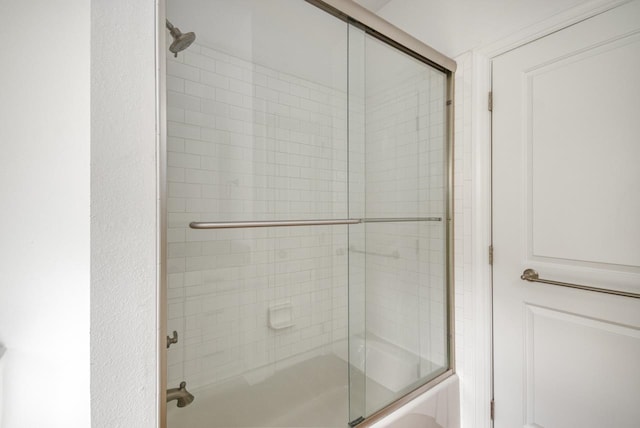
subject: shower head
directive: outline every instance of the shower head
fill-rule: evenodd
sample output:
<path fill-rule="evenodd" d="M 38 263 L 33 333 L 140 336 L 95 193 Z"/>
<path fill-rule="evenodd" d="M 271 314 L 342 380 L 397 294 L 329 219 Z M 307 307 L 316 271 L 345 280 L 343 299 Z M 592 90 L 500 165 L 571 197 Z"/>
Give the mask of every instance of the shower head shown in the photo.
<path fill-rule="evenodd" d="M 177 58 L 177 53 L 189 47 L 194 41 L 196 37 L 195 33 L 191 32 L 183 34 L 178 28 L 173 26 L 167 18 L 166 22 L 166 26 L 174 40 L 172 44 L 170 45 L 169 49 Z"/>

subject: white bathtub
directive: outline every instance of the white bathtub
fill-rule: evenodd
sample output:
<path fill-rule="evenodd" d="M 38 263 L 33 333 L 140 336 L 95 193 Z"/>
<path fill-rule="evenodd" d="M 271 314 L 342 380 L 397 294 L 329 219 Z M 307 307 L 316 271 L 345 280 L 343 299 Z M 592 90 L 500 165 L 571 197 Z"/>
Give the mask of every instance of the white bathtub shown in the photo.
<path fill-rule="evenodd" d="M 459 380 L 457 375 L 453 375 L 428 391 L 406 404 L 396 411 L 374 423 L 368 424 L 366 428 L 460 428 Z"/>
<path fill-rule="evenodd" d="M 430 363 L 407 351 L 385 341 L 374 337 L 366 340 L 355 336 L 351 341 L 351 364 L 360 370 L 364 369 L 366 364 L 366 376 L 376 382 L 395 393 L 424 377 L 425 371 L 429 373 L 436 367 Z M 383 419 L 365 424 L 363 428 L 373 427 L 378 428 L 459 428 L 460 424 L 459 383 L 459 377 L 453 375 Z M 340 346 L 334 351 L 347 362 L 347 356 L 344 351 L 345 346 Z M 377 407 L 375 402 L 367 404 Z"/>
<path fill-rule="evenodd" d="M 349 413 L 348 365 L 346 359 L 336 353 L 327 353 L 283 368 L 256 382 L 247 382 L 246 377 L 241 376 L 218 384 L 190 390 L 195 396 L 195 401 L 186 408 L 177 408 L 175 402 L 169 403 L 167 410 L 168 428 L 271 427 L 345 427 Z M 458 377 L 452 376 L 383 419 L 364 423 L 361 427 L 422 428 L 459 428 L 459 414 Z M 417 378 L 419 366 L 415 358 L 407 359 L 405 354 L 386 343 L 369 340 L 366 347 L 360 347 L 361 357 L 367 356 L 367 371 L 373 372 L 375 382 L 387 388 L 381 401 L 383 405 L 391 401 L 396 394 L 392 389 L 401 388 Z M 366 396 L 368 408 L 379 408 L 376 402 L 368 402 L 375 394 L 372 389 Z M 345 346 L 341 346 L 342 353 L 346 354 Z M 353 345 L 357 348 L 358 344 L 352 340 Z M 355 367 L 360 363 L 354 361 Z"/>

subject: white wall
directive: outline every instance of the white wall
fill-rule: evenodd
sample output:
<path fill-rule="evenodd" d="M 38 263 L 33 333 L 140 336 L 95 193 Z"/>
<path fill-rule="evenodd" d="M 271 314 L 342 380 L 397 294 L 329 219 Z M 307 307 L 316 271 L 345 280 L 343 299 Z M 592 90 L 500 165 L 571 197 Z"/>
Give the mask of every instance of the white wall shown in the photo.
<path fill-rule="evenodd" d="M 2 149 L 0 160 L 0 198 L 3 208 L 0 215 L 0 340 L 7 348 L 4 391 L 3 428 L 47 427 L 88 427 L 90 422 L 89 377 L 89 240 L 90 218 L 89 195 L 89 124 L 90 10 L 88 0 L 35 1 L 0 1 L 0 14 L 3 18 L 0 35 L 4 41 L 0 71 L 0 142 Z"/>
<path fill-rule="evenodd" d="M 91 299 L 91 392 L 92 427 L 150 428 L 157 425 L 158 362 L 157 357 L 157 271 L 158 232 L 156 202 L 157 189 L 156 166 L 155 9 L 154 2 L 132 2 L 124 0 L 100 1 L 91 2 Z"/>
<path fill-rule="evenodd" d="M 486 93 L 478 94 L 477 74 L 481 66 L 473 54 L 467 53 L 455 58 L 458 65 L 455 81 L 454 210 L 455 349 L 456 355 L 456 369 L 460 382 L 461 427 L 490 427 L 489 405 L 491 389 L 489 368 L 490 346 L 489 325 L 487 321 L 490 317 L 489 304 L 480 298 L 491 285 L 486 281 L 489 268 L 486 250 L 489 244 L 488 216 L 481 203 L 483 196 L 487 194 L 488 182 L 477 167 L 489 153 L 488 147 L 483 144 L 484 140 L 476 137 L 478 122 L 482 115 L 489 114 L 486 109 Z"/>
<path fill-rule="evenodd" d="M 3 40 L 14 41 L 4 46 L 5 59 L 1 71 L 0 139 L 4 151 L 0 159 L 2 211 L 0 225 L 3 244 L 0 248 L 0 340 L 7 348 L 4 391 L 4 428 L 45 427 L 89 427 L 119 427 L 151 427 L 156 425 L 156 290 L 155 69 L 154 3 L 130 7 L 128 2 L 94 2 L 91 12 L 89 1 L 67 0 L 58 2 L 0 2 L 0 14 L 8 20 L 0 29 Z M 90 106 L 90 84 L 93 88 L 93 101 Z M 90 201 L 90 177 L 93 185 Z"/>

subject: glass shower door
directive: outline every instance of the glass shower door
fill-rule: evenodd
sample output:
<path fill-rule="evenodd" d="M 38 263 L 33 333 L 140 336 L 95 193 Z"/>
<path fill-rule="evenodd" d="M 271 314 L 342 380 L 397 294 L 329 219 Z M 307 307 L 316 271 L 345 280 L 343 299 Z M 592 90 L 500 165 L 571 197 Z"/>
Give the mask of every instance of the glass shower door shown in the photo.
<path fill-rule="evenodd" d="M 349 32 L 349 147 L 350 211 L 365 219 L 363 224 L 351 227 L 349 238 L 350 300 L 350 419 L 352 423 L 370 415 L 449 369 L 448 345 L 447 248 L 446 227 L 447 211 L 446 78 L 445 74 L 350 25 Z"/>
<path fill-rule="evenodd" d="M 207 2 L 168 0 L 167 16 L 174 25 L 197 34 L 193 45 L 167 60 L 168 118 L 168 332 L 178 331 L 179 341 L 168 349 L 168 388 L 175 389 L 183 382 L 196 399 L 186 407 L 177 407 L 175 400 L 167 404 L 168 428 L 344 426 L 348 422 L 347 331 L 348 314 L 347 249 L 348 226 L 343 224 L 272 227 L 192 228 L 189 223 L 251 222 L 347 219 L 347 24 L 300 0 L 212 0 Z"/>

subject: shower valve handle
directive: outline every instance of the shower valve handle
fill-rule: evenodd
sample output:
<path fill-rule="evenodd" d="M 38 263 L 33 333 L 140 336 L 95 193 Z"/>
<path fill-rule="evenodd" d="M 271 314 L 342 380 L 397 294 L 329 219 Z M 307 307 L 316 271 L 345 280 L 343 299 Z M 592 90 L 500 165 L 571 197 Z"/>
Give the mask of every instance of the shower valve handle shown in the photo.
<path fill-rule="evenodd" d="M 167 349 L 173 344 L 177 343 L 178 341 L 178 335 L 177 331 L 173 331 L 172 336 L 173 337 L 167 336 Z"/>

